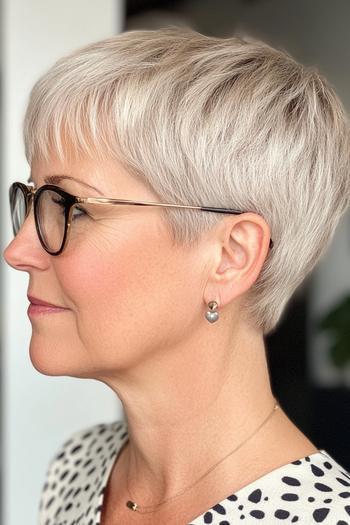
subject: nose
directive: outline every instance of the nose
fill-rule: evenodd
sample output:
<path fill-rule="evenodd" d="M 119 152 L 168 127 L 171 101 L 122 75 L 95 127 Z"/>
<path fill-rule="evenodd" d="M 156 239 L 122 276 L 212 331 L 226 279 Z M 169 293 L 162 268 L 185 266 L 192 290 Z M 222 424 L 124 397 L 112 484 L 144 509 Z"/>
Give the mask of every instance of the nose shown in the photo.
<path fill-rule="evenodd" d="M 28 271 L 33 268 L 44 270 L 48 267 L 50 260 L 50 256 L 41 245 L 36 231 L 33 212 L 31 211 L 21 227 L 17 234 L 4 250 L 3 255 L 6 262 L 12 267 L 17 270 L 24 271 Z"/>

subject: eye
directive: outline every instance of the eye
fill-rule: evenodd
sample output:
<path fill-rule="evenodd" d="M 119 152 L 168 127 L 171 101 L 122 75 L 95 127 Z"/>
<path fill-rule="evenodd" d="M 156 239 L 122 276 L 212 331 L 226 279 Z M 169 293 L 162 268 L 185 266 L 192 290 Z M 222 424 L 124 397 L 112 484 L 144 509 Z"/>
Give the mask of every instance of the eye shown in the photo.
<path fill-rule="evenodd" d="M 83 216 L 87 216 L 89 214 L 80 206 L 75 205 L 73 208 L 72 220 L 73 218 L 74 220 Z M 52 201 L 57 204 L 62 208 L 62 213 L 66 212 L 65 211 L 65 200 L 59 196 L 55 197 L 57 196 L 53 197 L 52 196 Z M 77 213 L 74 212 L 79 212 Z"/>
<path fill-rule="evenodd" d="M 80 206 L 74 206 L 73 209 L 73 213 L 72 218 L 74 219 L 79 218 L 85 215 L 86 216 L 88 215 L 86 211 Z M 75 212 L 80 212 L 76 214 Z"/>

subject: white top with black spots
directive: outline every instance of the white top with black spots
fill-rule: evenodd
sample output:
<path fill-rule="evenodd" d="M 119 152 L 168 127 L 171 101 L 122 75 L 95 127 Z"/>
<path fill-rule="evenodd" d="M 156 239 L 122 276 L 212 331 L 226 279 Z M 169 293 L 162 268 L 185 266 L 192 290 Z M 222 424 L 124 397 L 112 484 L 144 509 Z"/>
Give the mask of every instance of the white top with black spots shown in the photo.
<path fill-rule="evenodd" d="M 320 523 L 324 525 L 350 525 L 350 473 L 330 456 L 323 448 L 317 452 L 282 466 L 263 476 L 224 499 L 193 520 L 190 525 L 231 525 L 241 523 L 248 525 L 262 523 L 266 525 L 298 523 L 308 525 Z M 50 462 L 42 492 L 39 508 L 39 525 L 98 525 L 100 521 L 105 487 L 119 451 L 128 438 L 127 424 L 124 420 L 106 424 L 98 424 L 75 433 L 61 447 Z"/>

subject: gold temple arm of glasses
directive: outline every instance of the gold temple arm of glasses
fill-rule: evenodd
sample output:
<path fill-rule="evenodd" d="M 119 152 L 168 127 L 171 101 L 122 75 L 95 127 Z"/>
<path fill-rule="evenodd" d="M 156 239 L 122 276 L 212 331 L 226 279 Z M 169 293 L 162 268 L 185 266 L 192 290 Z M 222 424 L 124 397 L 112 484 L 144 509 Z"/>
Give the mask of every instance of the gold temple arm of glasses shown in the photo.
<path fill-rule="evenodd" d="M 245 212 L 237 210 L 230 209 L 204 206 L 184 205 L 168 203 L 160 203 L 144 201 L 136 201 L 121 199 L 96 198 L 90 197 L 84 198 L 77 197 L 78 203 L 109 204 L 116 204 L 150 206 L 168 207 L 190 209 L 195 209 L 203 211 L 210 211 L 218 213 L 235 214 L 241 214 Z M 269 246 L 272 250 L 274 244 L 271 238 L 270 240 Z"/>
<path fill-rule="evenodd" d="M 137 201 L 122 199 L 95 198 L 91 197 L 81 198 L 83 197 L 77 197 L 77 201 L 80 203 L 105 204 L 118 204 L 131 205 L 152 206 L 169 207 L 191 209 L 196 209 L 204 211 L 211 211 L 220 213 L 240 214 L 244 212 L 225 208 L 210 207 L 206 206 L 184 205 L 168 203 L 160 203 L 145 201 Z"/>

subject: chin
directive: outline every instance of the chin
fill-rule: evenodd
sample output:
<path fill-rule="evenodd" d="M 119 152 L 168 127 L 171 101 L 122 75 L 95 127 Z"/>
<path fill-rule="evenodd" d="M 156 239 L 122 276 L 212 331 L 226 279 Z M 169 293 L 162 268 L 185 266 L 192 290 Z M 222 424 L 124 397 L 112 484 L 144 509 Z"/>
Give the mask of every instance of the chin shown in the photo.
<path fill-rule="evenodd" d="M 74 365 L 67 354 L 67 347 L 65 350 L 62 345 L 55 347 L 51 344 L 45 344 L 43 340 L 37 342 L 35 337 L 32 337 L 29 349 L 29 356 L 32 364 L 35 369 L 42 374 L 50 376 L 65 376 L 74 375 L 74 369 L 78 364 Z"/>

